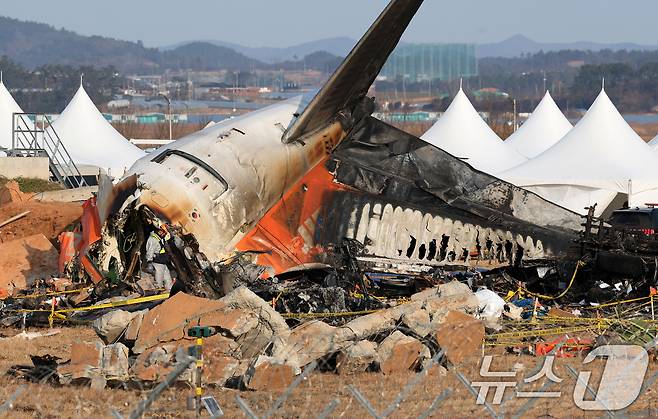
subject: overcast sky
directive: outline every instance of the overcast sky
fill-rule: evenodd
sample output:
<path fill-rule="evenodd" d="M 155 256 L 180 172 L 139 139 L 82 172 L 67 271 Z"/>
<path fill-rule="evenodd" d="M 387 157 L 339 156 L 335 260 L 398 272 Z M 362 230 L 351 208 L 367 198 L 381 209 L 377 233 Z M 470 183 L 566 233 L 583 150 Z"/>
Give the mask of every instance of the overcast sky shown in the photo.
<path fill-rule="evenodd" d="M 100 35 L 129 40 L 141 40 L 148 46 L 163 46 L 189 40 L 222 40 L 250 46 L 288 46 L 311 40 L 340 36 L 359 37 L 388 2 L 384 0 L 119 0 L 104 1 L 90 0 L 39 0 L 19 1 L 1 0 L 0 14 L 20 19 L 42 22 L 72 30 L 85 35 Z M 644 44 L 658 44 L 658 0 L 426 0 L 405 36 L 405 40 L 417 42 L 496 42 L 516 34 L 523 34 L 537 41 L 548 42 L 592 41 L 607 42 L 634 42 Z"/>

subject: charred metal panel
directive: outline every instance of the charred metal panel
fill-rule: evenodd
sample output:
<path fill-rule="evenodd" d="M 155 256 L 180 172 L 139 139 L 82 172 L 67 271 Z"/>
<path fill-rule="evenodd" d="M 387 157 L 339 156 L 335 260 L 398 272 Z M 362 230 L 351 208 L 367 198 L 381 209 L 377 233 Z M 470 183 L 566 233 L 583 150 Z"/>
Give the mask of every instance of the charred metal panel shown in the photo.
<path fill-rule="evenodd" d="M 409 202 L 387 199 L 380 196 L 349 191 L 332 192 L 318 219 L 314 244 L 329 247 L 338 243 L 344 238 L 356 239 L 364 244 L 368 255 L 431 264 L 457 260 L 467 260 L 473 256 L 484 259 L 493 259 L 510 262 L 522 255 L 526 259 L 535 259 L 565 253 L 576 235 L 542 228 L 519 220 L 497 222 L 448 206 L 435 205 L 419 206 Z"/>
<path fill-rule="evenodd" d="M 365 120 L 334 153 L 331 170 L 335 168 L 337 181 L 366 192 L 420 207 L 445 205 L 457 210 L 499 223 L 508 231 L 513 224 L 520 225 L 524 222 L 535 226 L 569 234 L 580 229 L 581 217 L 575 213 L 543 199 L 533 193 L 476 170 L 460 159 L 415 137 L 374 118 L 370 117 Z"/>

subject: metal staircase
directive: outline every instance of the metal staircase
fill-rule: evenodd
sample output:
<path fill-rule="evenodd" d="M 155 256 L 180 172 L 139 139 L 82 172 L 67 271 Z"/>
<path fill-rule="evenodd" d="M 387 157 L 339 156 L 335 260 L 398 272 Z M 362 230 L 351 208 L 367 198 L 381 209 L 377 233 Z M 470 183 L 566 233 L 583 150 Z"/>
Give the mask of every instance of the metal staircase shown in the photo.
<path fill-rule="evenodd" d="M 9 153 L 13 156 L 28 157 L 48 157 L 50 171 L 54 178 L 68 188 L 75 188 L 87 186 L 81 173 L 78 169 L 53 127 L 47 115 L 31 113 L 14 113 L 12 123 L 12 149 Z"/>

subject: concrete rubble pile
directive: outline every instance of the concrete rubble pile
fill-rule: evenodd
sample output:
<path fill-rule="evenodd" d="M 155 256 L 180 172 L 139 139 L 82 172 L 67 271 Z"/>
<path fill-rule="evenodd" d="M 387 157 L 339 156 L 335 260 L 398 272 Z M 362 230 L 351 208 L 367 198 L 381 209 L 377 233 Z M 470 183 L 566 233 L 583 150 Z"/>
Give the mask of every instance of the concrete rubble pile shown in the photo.
<path fill-rule="evenodd" d="M 88 383 L 95 387 L 120 382 L 157 383 L 173 370 L 180 357 L 179 349 L 194 346 L 194 339 L 187 335 L 188 328 L 198 325 L 214 327 L 221 332 L 203 340 L 203 384 L 256 390 L 284 388 L 311 362 L 318 361 L 321 370 L 349 374 L 371 371 L 389 374 L 422 368 L 439 349 L 445 349 L 449 362 L 460 363 L 480 350 L 485 331 L 483 323 L 477 318 L 478 300 L 467 285 L 454 281 L 413 295 L 409 302 L 354 318 L 341 326 L 333 326 L 317 320 L 309 320 L 292 327 L 268 304 L 244 286 L 217 301 L 179 293 L 152 309 L 136 311 L 113 310 L 95 320 L 92 325 L 103 342 L 73 344 L 70 361 L 58 365 L 57 372 L 60 383 Z M 188 382 L 193 376 L 193 366 L 178 378 Z"/>

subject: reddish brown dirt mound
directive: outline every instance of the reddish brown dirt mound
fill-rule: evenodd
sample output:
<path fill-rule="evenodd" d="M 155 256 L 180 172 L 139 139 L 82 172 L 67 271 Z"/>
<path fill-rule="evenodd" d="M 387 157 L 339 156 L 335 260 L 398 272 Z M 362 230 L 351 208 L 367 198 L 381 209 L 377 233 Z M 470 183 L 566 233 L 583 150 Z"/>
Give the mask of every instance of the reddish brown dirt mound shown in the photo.
<path fill-rule="evenodd" d="M 82 211 L 81 203 L 44 203 L 33 201 L 14 203 L 0 206 L 0 223 L 25 211 L 31 211 L 28 215 L 21 219 L 13 222 L 5 227 L 0 227 L 0 242 L 10 241 L 40 233 L 44 235 L 56 244 L 57 236 L 68 226 L 80 218 Z"/>

